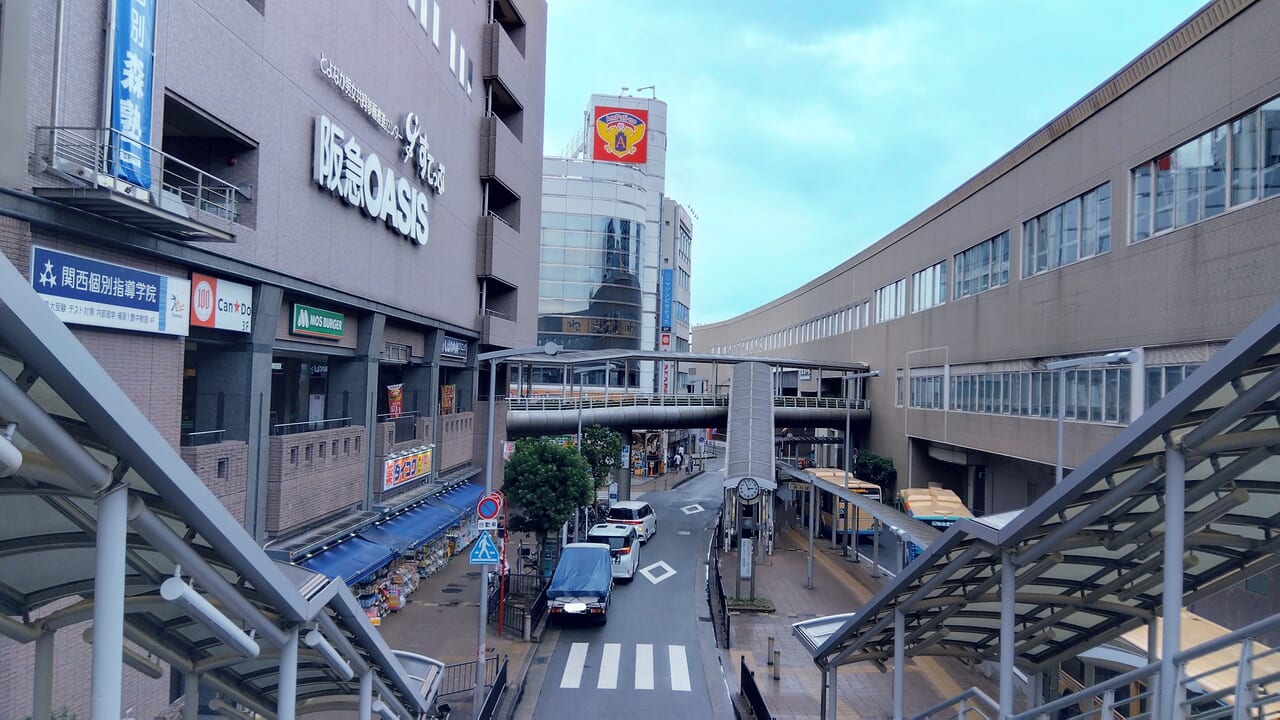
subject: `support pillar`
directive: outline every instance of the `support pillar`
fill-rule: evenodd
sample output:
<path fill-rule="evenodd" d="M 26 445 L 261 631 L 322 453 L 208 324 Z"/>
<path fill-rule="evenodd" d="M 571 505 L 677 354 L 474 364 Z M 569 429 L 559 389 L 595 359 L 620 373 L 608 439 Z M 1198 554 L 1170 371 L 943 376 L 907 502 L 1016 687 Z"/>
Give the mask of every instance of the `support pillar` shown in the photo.
<path fill-rule="evenodd" d="M 329 358 L 329 377 L 326 407 L 338 407 L 341 400 L 345 399 L 346 406 L 345 415 L 351 418 L 351 424 L 364 426 L 365 464 L 365 479 L 362 509 L 371 509 L 374 502 L 374 479 L 382 477 L 380 462 L 373 449 L 375 445 L 373 434 L 375 426 L 377 405 L 376 400 L 379 358 L 382 349 L 386 316 L 377 312 L 360 316 L 356 341 L 356 357 L 348 359 Z"/>
<path fill-rule="evenodd" d="M 35 640 L 33 694 L 33 720 L 49 720 L 52 714 L 52 698 L 55 640 L 54 632 L 46 631 Z"/>
<path fill-rule="evenodd" d="M 183 720 L 198 720 L 200 707 L 199 686 L 199 675 L 194 672 L 189 672 L 183 674 L 184 690 Z"/>
<path fill-rule="evenodd" d="M 895 609 L 894 614 L 895 633 L 894 642 L 894 655 L 893 706 L 894 720 L 903 720 L 904 706 L 905 660 L 905 613 L 900 609 Z"/>
<path fill-rule="evenodd" d="M 244 518 L 246 529 L 259 544 L 266 539 L 266 527 L 270 446 L 273 347 L 283 300 L 283 291 L 280 287 L 261 285 L 254 289 L 254 320 L 248 349 L 249 375 L 249 402 L 245 412 L 248 475 L 246 489 Z M 237 437 L 228 426 L 228 439 Z M 230 426 L 233 415 L 226 413 Z"/>
<path fill-rule="evenodd" d="M 829 698 L 827 705 L 827 720 L 837 720 L 838 716 L 838 665 L 833 664 L 829 666 L 829 678 L 828 682 Z"/>
<path fill-rule="evenodd" d="M 1013 678 L 1015 647 L 1015 634 L 1014 623 L 1016 608 L 1016 576 L 1012 555 L 1006 552 L 1002 556 L 1000 589 L 1001 605 L 999 644 L 999 696 L 1000 717 L 1012 716 L 1014 697 Z"/>
<path fill-rule="evenodd" d="M 1185 458 L 1179 448 L 1168 448 L 1165 453 L 1166 462 L 1165 497 L 1164 577 L 1161 610 L 1163 617 L 1163 634 L 1160 657 L 1160 694 L 1156 708 L 1159 716 L 1174 717 L 1185 694 L 1179 683 L 1175 657 L 1181 650 L 1181 631 L 1180 624 L 1183 593 L 1183 557 L 1185 545 Z"/>
<path fill-rule="evenodd" d="M 105 492 L 97 501 L 98 505 L 94 591 L 91 697 L 91 718 L 120 717 L 123 655 L 120 649 L 124 644 L 124 600 L 125 594 L 128 491 L 126 486 L 118 485 Z"/>
<path fill-rule="evenodd" d="M 369 669 L 360 676 L 358 715 L 358 720 L 371 720 L 372 706 L 373 670 Z"/>
<path fill-rule="evenodd" d="M 298 658 L 298 627 L 294 626 L 287 631 L 287 639 L 281 650 L 279 665 L 277 692 L 277 720 L 294 720 L 296 711 L 297 676 Z"/>

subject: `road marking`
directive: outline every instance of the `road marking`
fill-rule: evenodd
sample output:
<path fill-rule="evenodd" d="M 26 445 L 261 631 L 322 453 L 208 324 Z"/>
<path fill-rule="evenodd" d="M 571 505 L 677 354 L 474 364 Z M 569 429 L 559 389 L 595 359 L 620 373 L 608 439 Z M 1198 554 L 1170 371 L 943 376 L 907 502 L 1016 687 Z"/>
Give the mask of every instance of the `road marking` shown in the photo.
<path fill-rule="evenodd" d="M 684 646 L 678 645 L 669 645 L 668 650 L 671 672 L 671 683 L 673 691 L 691 691 L 688 664 Z"/>
<path fill-rule="evenodd" d="M 636 644 L 636 662 L 635 681 L 637 690 L 654 690 L 653 644 Z"/>
<path fill-rule="evenodd" d="M 704 507 L 699 504 L 693 504 L 680 508 L 686 515 L 690 515 L 706 511 Z"/>
<path fill-rule="evenodd" d="M 617 687 L 621 648 L 621 643 L 605 643 L 597 686 L 598 689 L 616 689 Z"/>
<path fill-rule="evenodd" d="M 677 574 L 676 571 L 663 561 L 659 561 L 644 568 L 640 571 L 649 581 L 655 585 Z"/>
<path fill-rule="evenodd" d="M 588 643 L 576 643 L 572 644 L 560 686 L 562 688 L 576 688 L 580 687 L 581 678 L 585 665 Z"/>

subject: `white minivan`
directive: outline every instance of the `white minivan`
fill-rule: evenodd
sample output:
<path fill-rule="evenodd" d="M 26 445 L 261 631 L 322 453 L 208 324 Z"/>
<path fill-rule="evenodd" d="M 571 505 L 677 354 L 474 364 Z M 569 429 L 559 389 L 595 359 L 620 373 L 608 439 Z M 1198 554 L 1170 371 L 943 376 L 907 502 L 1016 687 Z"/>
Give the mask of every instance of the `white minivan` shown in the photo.
<path fill-rule="evenodd" d="M 596 524 L 588 532 L 586 542 L 608 544 L 611 551 L 612 575 L 615 579 L 629 581 L 633 579 L 638 568 L 640 551 L 640 544 L 635 528 L 628 525 L 613 523 Z"/>
<path fill-rule="evenodd" d="M 641 541 L 646 543 L 656 532 L 656 514 L 649 503 L 641 501 L 620 501 L 613 504 L 609 509 L 606 520 L 610 524 L 624 524 L 634 527 Z"/>

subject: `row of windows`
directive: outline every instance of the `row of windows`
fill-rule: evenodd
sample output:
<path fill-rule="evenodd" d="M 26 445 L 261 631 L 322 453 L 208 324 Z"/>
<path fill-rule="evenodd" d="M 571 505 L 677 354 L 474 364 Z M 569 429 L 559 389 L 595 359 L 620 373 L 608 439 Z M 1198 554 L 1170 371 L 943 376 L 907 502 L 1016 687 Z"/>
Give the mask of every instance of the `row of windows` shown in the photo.
<path fill-rule="evenodd" d="M 1098 187 L 1023 223 L 1023 277 L 1029 277 L 1108 252 L 1110 248 L 1111 230 L 1111 193 L 1109 183 L 1105 183 Z"/>
<path fill-rule="evenodd" d="M 678 301 L 673 302 L 674 313 L 676 321 L 688 325 L 690 321 L 689 310 L 688 306 Z"/>
<path fill-rule="evenodd" d="M 1133 238 L 1134 242 L 1223 213 L 1226 209 L 1280 194 L 1280 98 L 1276 98 L 1132 170 Z M 1112 196 L 1108 182 L 1022 223 L 1022 277 L 1031 277 L 1111 251 Z M 954 256 L 954 300 L 1009 284 L 1010 236 L 1007 230 Z M 740 352 L 812 341 L 862 327 L 868 323 L 823 323 L 822 319 L 713 350 Z M 912 274 L 912 313 L 944 304 L 948 282 L 945 260 Z M 879 288 L 874 295 L 876 324 L 906 315 L 906 277 Z M 817 322 L 817 332 L 808 332 L 809 324 Z M 842 310 L 825 317 L 838 317 Z"/>
<path fill-rule="evenodd" d="M 726 354 L 739 355 L 754 352 L 765 352 L 789 346 L 849 332 L 868 325 L 870 316 L 870 301 L 845 307 L 818 318 L 793 325 L 787 328 L 726 346 L 717 346 L 710 349 L 711 354 Z"/>
<path fill-rule="evenodd" d="M 689 290 L 691 286 L 691 281 L 690 274 L 683 268 L 676 268 L 675 281 L 678 286 L 686 290 Z"/>
<path fill-rule="evenodd" d="M 691 261 L 691 245 L 692 241 L 691 236 L 683 224 L 678 224 L 676 235 L 676 252 L 681 261 L 681 265 L 689 265 Z"/>
<path fill-rule="evenodd" d="M 914 376 L 910 378 L 909 407 L 923 409 L 949 409 L 953 411 L 1035 417 L 1057 418 L 1059 397 L 1058 374 L 1053 371 L 1026 371 L 952 375 L 948 382 L 943 375 Z M 1128 424 L 1131 370 L 1124 367 L 1071 370 L 1066 371 L 1065 419 L 1093 422 Z M 949 405 L 943 404 L 949 390 Z"/>
<path fill-rule="evenodd" d="M 1158 233 L 1185 226 L 1223 213 L 1228 208 L 1280 194 L 1280 97 L 1225 124 L 1219 126 L 1167 153 L 1132 170 L 1133 240 L 1139 241 Z"/>
<path fill-rule="evenodd" d="M 643 236 L 644 223 L 627 219 L 603 216 L 553 213 L 543 213 L 541 221 L 544 239 L 548 230 L 590 231 L 611 236 L 631 237 L 638 240 Z"/>
<path fill-rule="evenodd" d="M 441 4 L 439 0 L 407 0 L 407 6 L 410 12 L 416 15 L 422 31 L 430 37 L 435 48 L 439 51 L 441 34 L 440 27 Z M 456 32 L 451 28 L 449 32 L 449 65 L 451 72 L 455 73 L 459 83 L 470 97 L 473 89 L 474 63 L 458 40 Z"/>
<path fill-rule="evenodd" d="M 947 296 L 947 262 L 944 260 L 936 264 L 913 274 L 912 279 L 913 300 L 912 305 L 912 312 L 919 312 L 945 303 Z"/>
<path fill-rule="evenodd" d="M 540 281 L 563 282 L 586 282 L 598 285 L 612 285 L 627 288 L 634 288 L 636 283 L 634 272 L 618 272 L 616 268 L 604 268 L 593 265 L 571 264 L 558 264 L 544 260 L 539 266 L 539 277 Z"/>
<path fill-rule="evenodd" d="M 642 295 L 634 285 L 623 282 L 617 283 L 595 282 L 578 282 L 541 280 L 539 284 L 540 312 L 575 312 L 585 307 L 585 303 L 604 297 L 612 304 L 631 304 L 640 305 Z M 565 306 L 567 310 L 542 309 L 544 299 L 550 301 L 562 300 L 571 302 Z"/>

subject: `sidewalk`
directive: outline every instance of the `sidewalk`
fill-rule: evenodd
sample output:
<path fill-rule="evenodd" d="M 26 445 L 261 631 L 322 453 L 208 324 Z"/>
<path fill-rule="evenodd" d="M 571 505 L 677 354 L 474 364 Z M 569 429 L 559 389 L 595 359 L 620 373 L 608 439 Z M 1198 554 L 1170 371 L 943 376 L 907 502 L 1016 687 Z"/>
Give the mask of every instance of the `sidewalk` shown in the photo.
<path fill-rule="evenodd" d="M 870 599 L 890 577 L 873 578 L 868 560 L 857 563 L 830 547 L 830 542 L 820 538 L 814 540 L 813 589 L 806 588 L 808 543 L 802 528 L 779 531 L 774 554 L 756 566 L 756 595 L 770 600 L 776 608 L 774 613 L 731 612 L 730 648 L 719 651 L 729 687 L 736 694 L 740 688 L 740 663 L 744 659 L 774 719 L 820 718 L 821 673 L 799 641 L 792 634 L 791 624 L 807 619 L 855 610 Z M 904 708 L 907 717 L 976 685 L 991 697 L 998 697 L 997 683 L 951 658 L 923 658 L 907 660 Z M 842 665 L 837 672 L 839 687 L 836 717 L 849 720 L 892 718 L 892 672 L 882 673 L 869 663 Z M 726 594 L 733 595 L 737 552 L 721 556 Z M 772 637 L 780 654 L 777 680 L 773 679 L 774 668 L 768 662 L 768 639 Z"/>

